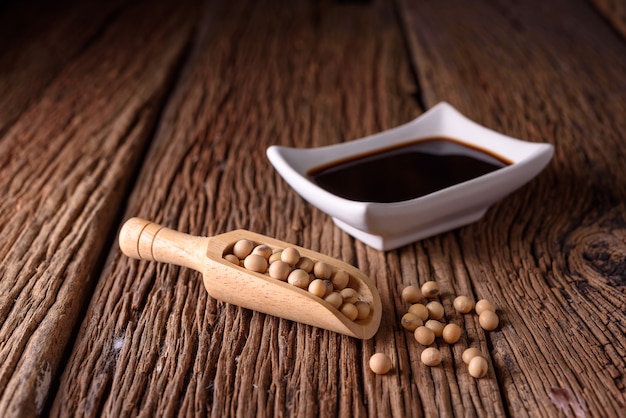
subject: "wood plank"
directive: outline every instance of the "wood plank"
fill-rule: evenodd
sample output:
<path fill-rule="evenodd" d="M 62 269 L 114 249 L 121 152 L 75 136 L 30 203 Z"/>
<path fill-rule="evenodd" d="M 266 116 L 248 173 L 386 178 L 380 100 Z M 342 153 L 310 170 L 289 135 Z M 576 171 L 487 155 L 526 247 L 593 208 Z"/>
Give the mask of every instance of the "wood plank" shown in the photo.
<path fill-rule="evenodd" d="M 626 39 L 626 3 L 618 0 L 590 0 L 591 2 L 610 24 Z"/>
<path fill-rule="evenodd" d="M 23 28 L 23 56 L 19 61 L 28 67 L 22 75 L 20 66 L 5 68 L 8 76 L 0 83 L 11 101 L 0 101 L 0 111 L 6 124 L 0 143 L 0 230 L 3 237 L 0 254 L 0 416 L 31 416 L 44 410 L 51 385 L 63 367 L 60 363 L 75 326 L 93 290 L 94 272 L 102 257 L 102 251 L 110 237 L 111 228 L 151 132 L 162 101 L 184 50 L 193 24 L 186 5 L 154 7 L 148 16 L 143 12 L 147 4 L 127 3 L 113 17 L 107 18 L 109 7 L 103 7 L 103 16 L 84 20 L 86 9 L 79 5 L 47 28 L 32 27 L 37 37 L 29 37 L 27 28 Z M 41 62 L 25 55 L 46 49 L 42 42 L 59 40 L 69 48 L 58 57 L 48 57 Z M 107 24 L 96 36 L 97 28 L 82 31 L 76 26 L 91 22 L 101 25 Z M 19 111 L 10 108 L 15 98 Z M 19 51 L 19 42 L 9 53 Z"/>
<path fill-rule="evenodd" d="M 428 268 L 451 289 L 467 289 L 477 297 L 490 297 L 500 308 L 501 330 L 484 336 L 494 370 L 491 381 L 497 382 L 505 403 L 494 396 L 490 381 L 466 384 L 460 379 L 462 402 L 454 412 L 461 414 L 556 416 L 560 414 L 580 416 L 621 416 L 626 402 L 624 387 L 626 363 L 623 266 L 626 259 L 624 217 L 626 191 L 623 143 L 626 108 L 626 47 L 620 37 L 584 2 L 479 2 L 399 2 L 425 105 L 447 100 L 477 121 L 512 136 L 555 144 L 555 159 L 541 176 L 494 207 L 480 223 L 416 245 L 417 251 L 424 253 Z M 468 342 L 484 340 L 472 330 Z M 459 364 L 456 348 L 453 363 Z"/>
<path fill-rule="evenodd" d="M 388 299 L 382 336 L 365 342 L 241 309 L 208 298 L 197 273 L 185 269 L 129 260 L 113 248 L 77 340 L 53 406 L 52 416 L 74 413 L 91 416 L 147 415 L 276 416 L 297 415 L 414 415 L 420 411 L 417 383 L 405 372 L 377 378 L 367 369 L 367 360 L 381 339 L 397 338 L 399 351 L 406 357 L 405 332 L 400 332 L 389 304 L 390 287 L 396 284 L 388 277 L 385 254 L 367 248 L 336 229 L 328 217 L 304 203 L 272 170 L 264 154 L 270 144 L 322 145 L 358 137 L 403 123 L 421 112 L 412 98 L 415 89 L 392 6 L 383 0 L 372 5 L 301 2 L 243 1 L 209 3 L 191 60 L 166 112 L 127 209 L 127 215 L 141 216 L 192 234 L 210 235 L 237 228 L 245 228 L 307 247 L 358 265 L 376 281 Z"/>
<path fill-rule="evenodd" d="M 49 4 L 36 0 L 7 4 L 0 15 L 0 133 L 1 136 L 29 104 L 38 100 L 40 94 L 62 68 L 106 27 L 108 21 L 121 7 L 120 1 L 100 2 L 78 2 L 73 0 L 56 2 Z"/>

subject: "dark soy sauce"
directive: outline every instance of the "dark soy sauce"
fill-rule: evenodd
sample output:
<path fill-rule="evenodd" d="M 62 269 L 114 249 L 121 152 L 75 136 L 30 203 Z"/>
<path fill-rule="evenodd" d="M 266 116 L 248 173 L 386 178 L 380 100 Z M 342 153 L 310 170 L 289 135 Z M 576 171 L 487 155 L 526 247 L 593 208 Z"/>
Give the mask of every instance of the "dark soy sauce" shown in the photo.
<path fill-rule="evenodd" d="M 507 160 L 481 150 L 464 145 L 452 139 L 443 137 L 434 137 L 372 152 L 341 160 L 312 169 L 308 173 L 309 178 L 320 187 L 338 196 L 355 201 L 387 203 L 404 201 L 420 197 L 465 181 L 487 174 L 510 164 Z"/>

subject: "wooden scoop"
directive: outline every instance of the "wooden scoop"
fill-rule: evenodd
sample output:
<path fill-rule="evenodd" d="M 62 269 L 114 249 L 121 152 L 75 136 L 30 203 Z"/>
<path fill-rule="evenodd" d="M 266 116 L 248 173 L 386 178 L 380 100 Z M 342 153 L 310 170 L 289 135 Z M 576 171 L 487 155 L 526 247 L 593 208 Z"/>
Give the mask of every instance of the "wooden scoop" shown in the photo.
<path fill-rule="evenodd" d="M 237 230 L 212 237 L 198 237 L 175 231 L 143 219 L 131 218 L 123 225 L 119 235 L 119 244 L 123 253 L 132 258 L 170 263 L 194 269 L 202 273 L 204 286 L 211 297 L 229 303 L 279 317 L 315 326 L 361 339 L 369 339 L 377 332 L 381 318 L 381 300 L 373 281 L 353 266 L 322 254 L 249 231 Z M 336 269 L 343 269 L 350 274 L 349 286 L 358 292 L 360 300 L 368 302 L 370 306 L 369 316 L 363 319 L 351 320 L 327 302 L 307 291 L 260 273 L 253 272 L 224 259 L 225 255 L 231 253 L 234 244 L 240 239 L 246 239 L 258 244 L 265 244 L 274 249 L 292 247 L 297 249 L 301 256 L 328 263 Z"/>

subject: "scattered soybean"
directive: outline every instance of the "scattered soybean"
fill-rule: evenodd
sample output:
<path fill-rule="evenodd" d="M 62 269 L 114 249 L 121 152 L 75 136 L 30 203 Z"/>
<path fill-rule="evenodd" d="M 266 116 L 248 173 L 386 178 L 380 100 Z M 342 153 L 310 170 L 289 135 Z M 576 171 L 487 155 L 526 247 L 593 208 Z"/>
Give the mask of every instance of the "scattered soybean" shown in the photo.
<path fill-rule="evenodd" d="M 442 355 L 440 351 L 436 348 L 432 347 L 427 347 L 421 354 L 421 361 L 426 365 L 432 367 L 436 366 L 440 364 L 442 360 Z"/>
<path fill-rule="evenodd" d="M 380 374 L 379 375 L 388 373 L 392 367 L 392 363 L 390 357 L 383 353 L 376 353 L 370 357 L 369 364 L 370 369 L 376 374 Z"/>
<path fill-rule="evenodd" d="M 499 323 L 499 319 L 498 315 L 494 312 L 489 310 L 484 310 L 479 316 L 479 323 L 482 328 L 488 331 L 493 331 L 498 327 Z"/>
<path fill-rule="evenodd" d="M 418 303 L 422 298 L 433 299 L 439 295 L 441 290 L 438 284 L 433 281 L 426 281 L 420 289 L 415 286 L 407 286 L 402 292 L 402 300 L 411 304 L 406 314 L 402 317 L 401 322 L 402 327 L 408 330 L 414 331 L 414 336 L 417 342 L 423 345 L 431 345 L 437 337 L 442 337 L 446 343 L 453 344 L 458 342 L 463 332 L 461 327 L 455 323 L 446 324 L 439 321 L 445 317 L 445 309 L 439 301 L 430 301 L 425 305 Z M 494 304 L 485 299 L 480 300 L 474 304 L 471 298 L 464 296 L 457 296 L 452 303 L 457 313 L 463 314 L 470 313 L 473 308 L 478 316 L 480 326 L 487 331 L 495 330 L 499 325 L 499 319 Z M 488 363 L 478 348 L 471 347 L 465 350 L 462 355 L 463 362 L 467 364 L 469 374 L 476 378 L 482 378 L 488 374 Z M 434 347 L 428 347 L 422 351 L 421 359 L 424 364 L 431 367 L 439 365 L 442 360 L 442 353 Z"/>
<path fill-rule="evenodd" d="M 435 340 L 435 335 L 433 331 L 429 328 L 424 326 L 420 326 L 414 330 L 414 337 L 417 342 L 423 345 L 428 345 L 432 344 Z"/>
<path fill-rule="evenodd" d="M 479 315 L 486 310 L 490 311 L 495 312 L 496 310 L 495 306 L 490 301 L 485 299 L 481 299 L 476 303 L 475 308 L 475 313 Z"/>
<path fill-rule="evenodd" d="M 411 285 L 406 287 L 402 291 L 401 296 L 404 301 L 411 304 L 419 302 L 423 298 L 420 288 L 416 286 Z"/>
<path fill-rule="evenodd" d="M 474 307 L 473 301 L 468 297 L 466 296 L 458 296 L 453 300 L 453 305 L 457 312 L 465 314 L 471 312 L 471 311 Z"/>
<path fill-rule="evenodd" d="M 414 313 L 416 315 L 423 321 L 425 321 L 428 319 L 429 315 L 428 309 L 422 304 L 414 304 L 409 307 L 408 312 Z"/>
<path fill-rule="evenodd" d="M 434 281 L 427 281 L 422 285 L 421 290 L 422 294 L 427 298 L 431 299 L 435 298 L 439 295 L 440 291 L 440 287 L 438 283 Z"/>
<path fill-rule="evenodd" d="M 470 361 L 468 365 L 468 371 L 471 376 L 475 378 L 481 378 L 487 375 L 488 369 L 488 364 L 485 358 L 478 356 L 474 356 Z"/>
<path fill-rule="evenodd" d="M 462 359 L 465 364 L 469 364 L 469 363 L 473 358 L 478 356 L 482 356 L 482 352 L 477 348 L 473 347 L 472 348 L 468 348 L 464 351 L 462 355 Z"/>
<path fill-rule="evenodd" d="M 434 333 L 436 337 L 442 337 L 443 332 L 444 328 L 444 324 L 437 320 L 431 319 L 424 323 L 426 327 L 431 329 Z"/>
<path fill-rule="evenodd" d="M 443 318 L 445 312 L 444 309 L 443 305 L 439 302 L 435 301 L 430 301 L 426 306 L 426 307 L 428 311 L 428 317 L 431 319 L 439 320 L 439 319 Z"/>
<path fill-rule="evenodd" d="M 462 331 L 461 327 L 453 323 L 445 325 L 442 332 L 442 337 L 445 342 L 449 344 L 453 344 L 457 342 L 461 337 Z"/>
<path fill-rule="evenodd" d="M 401 322 L 402 327 L 410 331 L 415 331 L 416 328 L 423 325 L 423 323 L 422 319 L 415 314 L 411 312 L 408 312 L 402 317 Z"/>

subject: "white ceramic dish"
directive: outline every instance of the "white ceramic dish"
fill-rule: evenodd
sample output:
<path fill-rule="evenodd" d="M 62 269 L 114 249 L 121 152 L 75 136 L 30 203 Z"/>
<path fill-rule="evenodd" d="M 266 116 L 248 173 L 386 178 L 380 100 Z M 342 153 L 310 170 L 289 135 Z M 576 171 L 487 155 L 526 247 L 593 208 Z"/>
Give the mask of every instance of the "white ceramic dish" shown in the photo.
<path fill-rule="evenodd" d="M 338 227 L 375 249 L 388 250 L 477 221 L 481 218 L 492 204 L 532 179 L 547 165 L 553 154 L 553 146 L 546 143 L 532 143 L 509 137 L 482 126 L 468 119 L 447 103 L 441 102 L 413 121 L 395 128 L 357 140 L 318 148 L 302 149 L 279 146 L 270 146 L 267 151 L 268 159 L 285 181 L 306 200 L 331 216 Z M 364 202 L 349 200 L 330 193 L 313 183 L 308 177 L 308 172 L 316 167 L 392 146 L 433 137 L 448 137 L 474 148 L 478 148 L 508 160 L 511 164 L 487 174 L 414 199 L 391 203 Z M 431 152 L 441 154 L 459 153 L 458 146 L 443 146 Z M 483 159 L 486 154 L 463 147 L 463 154 Z"/>

